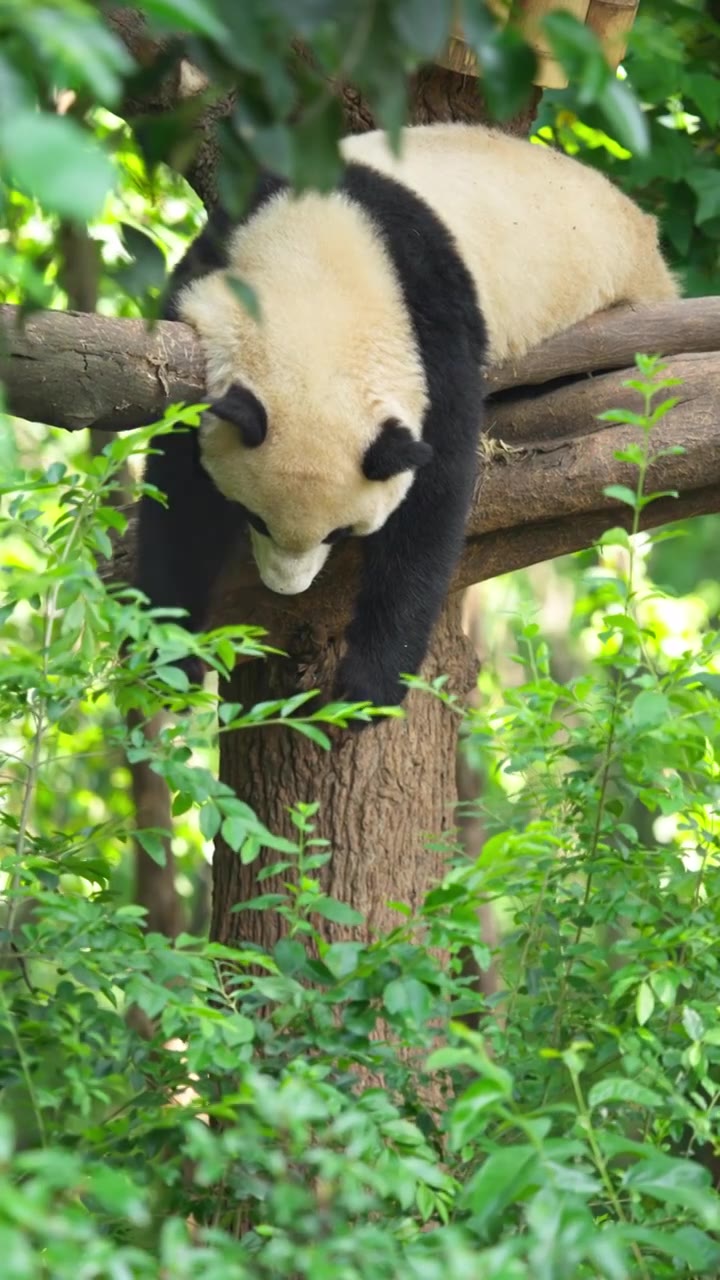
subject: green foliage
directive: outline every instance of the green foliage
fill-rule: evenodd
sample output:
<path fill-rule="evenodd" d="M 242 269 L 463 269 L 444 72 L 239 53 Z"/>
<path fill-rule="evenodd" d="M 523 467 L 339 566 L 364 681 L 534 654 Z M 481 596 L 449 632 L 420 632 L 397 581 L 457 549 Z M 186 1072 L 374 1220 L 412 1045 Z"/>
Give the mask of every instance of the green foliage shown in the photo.
<path fill-rule="evenodd" d="M 484 93 L 491 111 L 502 120 L 521 110 L 529 100 L 536 59 L 518 29 L 511 8 L 502 23 L 483 0 L 463 0 L 457 7 L 448 0 L 360 0 L 292 0 L 147 0 L 136 6 L 144 13 L 152 36 L 171 41 L 170 51 L 148 67 L 137 66 L 99 7 L 84 0 L 8 0 L 0 17 L 4 51 L 0 63 L 0 180 L 8 193 L 13 188 L 38 201 L 45 214 L 85 222 L 98 216 L 117 184 L 117 135 L 98 126 L 98 108 L 115 109 L 161 81 L 170 60 L 185 58 L 206 75 L 211 86 L 163 112 L 150 112 L 132 121 L 149 174 L 163 161 L 183 173 L 192 162 L 202 135 L 193 127 L 210 102 L 230 89 L 237 92 L 236 106 L 219 130 L 219 188 L 229 210 L 239 212 L 261 165 L 272 168 L 298 185 L 325 188 L 335 183 L 341 167 L 337 143 L 343 131 L 342 113 L 327 79 L 352 83 L 360 90 L 376 120 L 395 138 L 407 115 L 407 73 L 441 54 L 455 20 L 459 20 L 482 69 Z M 606 127 L 639 153 L 648 151 L 644 117 L 630 88 L 609 74 L 596 40 L 582 24 L 565 14 L 554 14 L 547 29 L 556 52 L 581 87 L 581 102 L 598 111 Z M 694 90 L 712 115 L 717 101 L 709 76 L 697 73 Z M 695 177 L 703 183 L 703 218 L 710 219 L 717 200 L 708 171 Z M 288 58 L 288 50 L 300 38 L 311 59 Z"/>
<path fill-rule="evenodd" d="M 569 89 L 545 94 L 537 122 L 541 138 L 555 141 L 583 160 L 602 169 L 660 218 L 665 245 L 689 296 L 717 293 L 720 286 L 720 175 L 718 167 L 718 124 L 720 120 L 720 27 L 712 0 L 699 0 L 695 3 L 672 3 L 667 0 L 644 0 L 632 31 L 625 66 L 627 79 L 607 82 L 603 92 L 625 96 L 630 85 L 643 105 L 640 119 L 631 103 L 626 121 L 633 119 L 649 140 L 649 146 L 639 146 L 640 136 L 629 136 L 605 102 L 604 111 L 596 90 L 603 77 L 587 79 L 589 65 L 574 67 Z M 566 28 L 573 28 L 566 14 L 555 14 L 548 20 L 555 47 L 561 52 Z"/>
<path fill-rule="evenodd" d="M 637 532 L 654 457 L 653 427 L 672 407 L 672 383 L 653 360 L 640 359 L 633 386 L 643 411 L 620 415 L 639 435 L 622 453 L 627 482 L 610 495 L 630 510 L 631 531 L 611 530 L 587 566 L 576 618 L 593 618 L 594 659 L 576 678 L 557 680 L 538 624 L 518 624 L 518 682 L 501 686 L 485 671 L 482 701 L 462 718 L 465 749 L 485 782 L 478 806 L 488 836 L 477 860 L 457 852 L 417 913 L 399 905 L 397 928 L 367 943 L 353 934 L 359 914 L 324 893 L 317 874 L 333 852 L 315 834 L 316 805 L 295 808 L 293 840 L 273 834 L 215 776 L 202 757 L 218 709 L 220 733 L 273 723 L 326 740 L 326 725 L 347 723 L 343 707 L 315 711 L 305 695 L 252 708 L 224 704 L 169 677 L 171 658 L 198 651 L 219 671 L 263 646 L 257 631 L 241 626 L 197 638 L 157 612 L 149 621 L 130 591 L 105 587 L 95 571 L 125 519 L 108 501 L 121 465 L 138 441 L 116 440 L 93 461 L 26 470 L 5 441 L 2 561 L 6 586 L 0 666 L 4 914 L 0 934 L 0 1236 L 7 1280 L 137 1277 L 281 1277 L 562 1280 L 714 1276 L 720 1268 L 720 1200 L 698 1158 L 717 1141 L 720 969 L 717 962 L 720 637 L 710 632 L 682 650 L 664 647 Z M 170 784 L 176 814 L 194 813 L 205 840 L 221 834 L 247 863 L 272 848 L 275 860 L 258 871 L 258 893 L 236 911 L 279 913 L 285 935 L 270 948 L 231 949 L 184 933 L 174 944 L 142 929 L 142 911 L 119 897 L 116 869 L 130 842 L 127 809 L 104 809 L 97 792 L 119 788 L 107 759 L 119 753 L 151 764 Z M 490 956 L 478 936 L 477 907 L 490 901 L 504 919 L 497 996 L 482 998 L 464 963 L 468 953 L 484 969 Z M 140 722 L 189 701 L 194 712 L 147 741 L 139 724 L 127 731 L 120 713 L 133 708 Z M 319 931 L 323 920 L 342 926 L 344 937 L 330 944 Z M 150 856 L 163 856 L 159 832 L 141 834 Z M 439 680 L 432 693 L 459 712 Z"/>

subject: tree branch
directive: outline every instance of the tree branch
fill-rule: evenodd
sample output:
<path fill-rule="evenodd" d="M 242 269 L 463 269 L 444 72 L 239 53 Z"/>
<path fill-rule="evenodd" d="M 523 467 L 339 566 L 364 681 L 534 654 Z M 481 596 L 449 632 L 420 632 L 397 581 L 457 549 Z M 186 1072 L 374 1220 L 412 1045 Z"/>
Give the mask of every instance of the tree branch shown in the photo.
<path fill-rule="evenodd" d="M 636 349 L 669 351 L 671 373 L 683 379 L 679 403 L 654 431 L 654 449 L 683 445 L 684 454 L 662 458 L 647 480 L 653 490 L 677 489 L 680 497 L 651 503 L 644 514 L 644 527 L 720 510 L 720 298 L 708 298 L 598 314 L 509 366 L 490 371 L 488 382 L 493 394 L 486 417 L 481 475 L 468 528 L 466 549 L 454 582 L 457 588 L 587 545 L 611 525 L 629 523 L 630 510 L 602 495 L 608 483 L 635 483 L 632 469 L 617 462 L 613 454 L 637 436 L 632 428 L 598 422 L 597 415 L 610 407 L 640 408 L 637 394 L 622 387 Z M 7 351 L 3 372 L 12 413 L 74 430 L 84 427 L 122 430 L 158 419 L 169 401 L 203 401 L 203 360 L 193 331 L 180 323 L 160 322 L 150 332 L 143 322 L 67 313 L 36 313 L 19 329 L 17 309 L 5 306 L 0 311 Z M 353 596 L 358 547 L 348 544 L 335 549 L 327 570 L 305 595 L 290 598 L 274 595 L 261 586 L 247 547 L 241 546 L 216 595 L 213 622 L 246 617 L 268 628 L 275 642 L 285 645 L 307 632 L 330 634 L 344 625 Z M 133 542 L 132 527 L 119 549 L 112 575 L 127 580 L 131 577 Z M 552 385 L 577 373 L 579 380 Z M 596 370 L 612 370 L 591 378 L 585 375 Z"/>

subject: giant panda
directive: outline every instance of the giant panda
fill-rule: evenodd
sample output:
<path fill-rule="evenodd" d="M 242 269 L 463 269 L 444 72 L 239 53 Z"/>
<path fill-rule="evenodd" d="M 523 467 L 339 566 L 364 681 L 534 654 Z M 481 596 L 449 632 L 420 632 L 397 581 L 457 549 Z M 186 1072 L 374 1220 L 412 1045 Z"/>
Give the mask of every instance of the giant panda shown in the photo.
<path fill-rule="evenodd" d="M 600 174 L 553 150 L 477 125 L 439 124 L 405 129 L 398 159 L 381 131 L 350 137 L 341 144 L 347 167 L 337 190 L 296 195 L 280 178 L 262 177 L 241 223 L 216 211 L 172 277 L 166 314 L 194 326 L 205 352 L 209 408 L 198 431 L 159 436 L 147 463 L 146 480 L 167 494 L 167 509 L 146 495 L 140 505 L 137 584 L 153 606 L 183 606 L 193 631 L 206 619 L 211 590 L 240 528 L 247 524 L 260 577 L 272 591 L 290 595 L 304 591 L 321 571 L 333 544 L 345 537 L 362 538 L 363 569 L 334 695 L 383 705 L 400 703 L 405 693 L 400 674 L 418 672 L 459 556 L 476 478 L 485 364 L 512 358 L 603 307 L 673 298 L 678 289 L 659 251 L 655 222 Z M 252 288 L 260 316 L 250 314 L 232 281 L 235 276 Z"/>

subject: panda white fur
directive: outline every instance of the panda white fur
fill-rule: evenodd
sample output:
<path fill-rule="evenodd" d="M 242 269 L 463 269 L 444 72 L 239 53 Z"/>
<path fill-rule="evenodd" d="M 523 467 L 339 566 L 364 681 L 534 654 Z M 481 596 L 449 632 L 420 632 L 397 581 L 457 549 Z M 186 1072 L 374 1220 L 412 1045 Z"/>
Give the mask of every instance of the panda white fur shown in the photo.
<path fill-rule="evenodd" d="M 217 211 L 173 275 L 167 314 L 193 324 L 203 344 L 211 409 L 198 433 L 160 437 L 145 477 L 168 495 L 168 509 L 147 497 L 141 502 L 137 583 L 154 606 L 183 606 L 192 630 L 203 626 L 213 585 L 239 528 L 247 521 L 260 576 L 271 590 L 292 595 L 309 587 L 338 538 L 358 535 L 365 541 L 363 574 L 334 693 L 387 705 L 403 700 L 399 674 L 419 669 L 459 555 L 476 476 L 483 365 L 514 356 L 601 308 L 675 297 L 676 285 L 659 252 L 655 222 L 600 174 L 559 153 L 476 125 L 440 124 L 404 130 L 399 160 L 380 131 L 348 138 L 342 145 L 348 168 L 337 191 L 294 196 L 282 179 L 262 178 L 240 226 Z M 251 286 L 259 302 L 260 320 L 253 319 L 227 281 L 233 274 Z"/>

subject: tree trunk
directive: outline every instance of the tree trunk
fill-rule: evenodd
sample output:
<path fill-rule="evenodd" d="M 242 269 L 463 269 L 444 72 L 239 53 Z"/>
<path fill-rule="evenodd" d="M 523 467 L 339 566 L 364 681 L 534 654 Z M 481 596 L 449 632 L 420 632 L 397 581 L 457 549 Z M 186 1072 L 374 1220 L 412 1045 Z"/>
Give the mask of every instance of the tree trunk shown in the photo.
<path fill-rule="evenodd" d="M 387 722 L 359 734 L 341 734 L 328 754 L 291 730 L 262 729 L 225 735 L 221 741 L 220 776 L 276 832 L 292 834 L 287 808 L 298 802 L 320 802 L 316 833 L 329 841 L 332 857 L 320 875 L 325 891 L 357 908 L 365 917 L 369 935 L 398 922 L 386 903 L 397 899 L 417 908 L 430 884 L 442 873 L 442 854 L 427 841 L 452 827 L 457 799 L 456 775 L 457 717 L 432 696 L 413 691 L 406 701 L 407 719 Z M 257 942 L 270 949 L 282 932 L 282 919 L 269 911 L 230 913 L 233 906 L 257 893 L 258 862 L 247 866 L 219 839 L 215 849 L 211 936 L 226 943 Z M 327 684 L 338 656 L 336 639 L 316 631 L 307 653 L 292 652 L 293 663 L 270 659 L 238 667 L 226 692 L 229 700 L 246 705 L 295 692 L 294 668 L 304 665 L 304 685 Z M 483 105 L 476 80 L 438 67 L 420 72 L 412 85 L 414 122 L 483 119 Z M 461 628 L 461 597 L 456 594 L 447 601 L 422 673 L 425 679 L 448 674 L 450 689 L 464 698 L 474 683 L 476 664 L 472 648 Z M 346 90 L 343 97 L 353 131 L 358 131 L 359 117 L 369 127 Z M 528 107 L 516 129 L 526 133 L 533 113 Z M 277 854 L 264 852 L 266 863 L 277 860 Z M 263 882 L 262 891 L 273 892 L 273 883 Z M 327 925 L 329 937 L 343 931 Z"/>
<path fill-rule="evenodd" d="M 329 754 L 287 727 L 234 732 L 221 738 L 220 775 L 274 832 L 293 836 L 288 808 L 298 802 L 320 802 L 316 833 L 329 841 L 332 858 L 320 873 L 324 891 L 354 906 L 366 916 L 369 933 L 387 929 L 399 921 L 386 904 L 393 899 L 418 907 L 429 883 L 441 873 L 442 854 L 427 847 L 427 838 L 448 830 L 454 822 L 457 716 L 433 696 L 412 690 L 407 699 L 407 720 L 386 722 L 359 734 L 348 731 L 338 735 Z M 282 919 L 266 911 L 231 914 L 232 905 L 260 893 L 278 891 L 280 886 L 266 880 L 257 888 L 259 867 L 278 860 L 278 854 L 265 850 L 260 861 L 247 866 L 218 838 L 215 851 L 211 937 L 224 942 L 254 941 L 270 949 L 282 932 Z M 422 674 L 427 680 L 446 673 L 452 688 L 464 695 L 473 683 L 476 667 L 472 647 L 460 627 L 461 597 L 457 593 L 450 597 L 439 622 Z M 287 696 L 297 690 L 296 666 L 309 663 L 307 650 L 292 663 L 271 660 L 238 666 L 225 692 L 229 700 L 248 706 L 263 700 Z M 303 681 L 311 687 L 318 678 L 327 681 L 337 657 L 337 645 L 331 638 L 322 646 L 318 641 Z"/>

